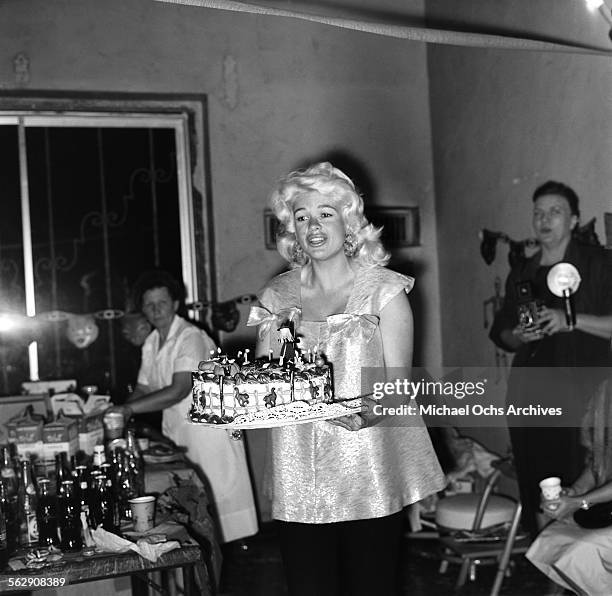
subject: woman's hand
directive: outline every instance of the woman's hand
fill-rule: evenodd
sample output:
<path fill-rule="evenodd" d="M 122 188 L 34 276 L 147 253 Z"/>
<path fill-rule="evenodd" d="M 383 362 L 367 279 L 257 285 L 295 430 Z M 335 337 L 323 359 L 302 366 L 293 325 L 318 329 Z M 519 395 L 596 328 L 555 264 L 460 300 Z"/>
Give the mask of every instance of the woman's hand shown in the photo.
<path fill-rule="evenodd" d="M 329 420 L 330 423 L 340 426 L 348 430 L 353 431 L 359 430 L 363 428 L 374 426 L 384 418 L 384 416 L 374 414 L 373 409 L 375 405 L 381 403 L 371 398 L 366 396 L 361 397 L 362 403 L 362 411 L 358 414 L 352 414 L 338 418 Z"/>
<path fill-rule="evenodd" d="M 364 418 L 359 414 L 352 414 L 329 420 L 328 422 L 334 425 L 339 426 L 349 431 L 357 431 L 366 426 L 366 422 Z"/>
<path fill-rule="evenodd" d="M 565 332 L 569 331 L 567 324 L 565 313 L 559 309 L 551 309 L 544 307 L 538 312 L 538 323 L 543 333 L 547 335 L 552 335 L 559 332 Z"/>
<path fill-rule="evenodd" d="M 526 329 L 519 325 L 517 325 L 511 332 L 512 336 L 516 337 L 519 341 L 523 343 L 527 343 L 540 340 L 543 335 L 543 331 L 538 327 L 533 327 Z"/>
<path fill-rule="evenodd" d="M 577 497 L 561 494 L 558 499 L 550 500 L 541 499 L 541 508 L 545 515 L 557 520 L 563 520 L 580 508 L 581 500 Z"/>

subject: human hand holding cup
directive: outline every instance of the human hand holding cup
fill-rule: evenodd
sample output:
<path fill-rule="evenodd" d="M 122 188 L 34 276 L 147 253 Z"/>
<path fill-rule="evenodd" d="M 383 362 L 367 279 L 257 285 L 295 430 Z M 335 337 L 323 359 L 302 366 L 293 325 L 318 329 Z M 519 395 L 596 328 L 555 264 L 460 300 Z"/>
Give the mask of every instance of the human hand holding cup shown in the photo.
<path fill-rule="evenodd" d="M 549 477 L 540 481 L 539 485 L 542 494 L 543 506 L 547 509 L 554 511 L 559 505 L 558 501 L 562 492 L 561 481 L 559 477 Z"/>

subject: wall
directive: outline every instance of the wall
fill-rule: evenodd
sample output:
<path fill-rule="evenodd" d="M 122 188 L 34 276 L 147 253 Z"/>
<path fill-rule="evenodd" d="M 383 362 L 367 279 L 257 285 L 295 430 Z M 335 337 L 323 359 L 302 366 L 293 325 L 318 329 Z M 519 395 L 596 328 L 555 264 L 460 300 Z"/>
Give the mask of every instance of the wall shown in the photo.
<path fill-rule="evenodd" d="M 438 283 L 426 50 L 424 45 L 296 21 L 137 0 L 78 1 L 6 0 L 0 3 L 0 90 L 175 93 L 206 94 L 209 98 L 211 185 L 216 246 L 217 294 L 222 300 L 256 290 L 285 266 L 277 254 L 264 248 L 263 213 L 267 196 L 275 180 L 292 169 L 331 154 L 339 155 L 350 174 L 357 171 L 361 187 L 371 189 L 369 200 L 384 206 L 419 205 L 422 210 L 422 246 L 395 255 L 394 266 L 419 276 L 413 299 L 417 323 L 417 357 L 420 364 L 439 364 L 441 351 L 438 306 Z M 422 17 L 423 1 L 388 0 L 382 7 L 388 16 Z M 30 83 L 19 85 L 14 78 L 12 59 L 21 51 L 30 59 Z M 254 331 L 243 329 L 223 338 L 226 344 L 243 348 L 254 340 Z M 261 467 L 262 437 L 253 433 L 250 442 L 257 477 Z M 248 310 L 241 306 L 243 324 Z"/>
<path fill-rule="evenodd" d="M 501 230 L 517 240 L 531 236 L 531 194 L 538 184 L 552 178 L 573 186 L 582 199 L 582 222 L 597 216 L 597 232 L 604 243 L 603 212 L 612 210 L 609 190 L 612 183 L 610 160 L 612 145 L 610 100 L 612 88 L 610 57 L 472 49 L 429 46 L 428 51 L 439 251 L 443 358 L 445 365 L 493 366 L 494 349 L 483 326 L 483 301 L 493 294 L 495 276 L 504 280 L 508 272 L 506 245 L 498 246 L 497 259 L 488 267 L 479 255 L 479 229 Z M 459 3 L 433 0 L 427 1 L 427 15 L 431 26 L 443 23 L 451 27 L 468 20 L 474 29 L 511 34 L 526 34 L 564 41 L 580 42 L 610 49 L 606 24 L 598 13 L 589 13 L 583 2 L 543 0 L 491 2 L 468 0 Z M 506 438 L 504 432 L 485 431 L 478 436 L 504 451 Z M 506 390 L 502 380 L 496 390 L 502 393 Z"/>

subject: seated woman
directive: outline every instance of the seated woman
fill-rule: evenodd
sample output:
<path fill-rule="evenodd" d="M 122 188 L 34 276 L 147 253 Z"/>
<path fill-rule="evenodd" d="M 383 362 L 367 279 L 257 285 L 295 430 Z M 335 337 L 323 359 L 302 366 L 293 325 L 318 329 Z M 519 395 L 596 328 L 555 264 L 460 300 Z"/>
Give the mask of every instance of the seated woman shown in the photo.
<path fill-rule="evenodd" d="M 609 432 L 612 427 L 612 376 L 601 384 L 591 400 L 584 421 L 582 433 L 584 444 L 588 451 L 587 465 L 579 478 L 569 487 L 564 490 L 558 500 L 543 503 L 543 509 L 546 515 L 555 520 L 542 531 L 532 545 L 526 555 L 531 562 L 556 583 L 579 594 L 596 595 L 612 594 L 612 437 Z"/>

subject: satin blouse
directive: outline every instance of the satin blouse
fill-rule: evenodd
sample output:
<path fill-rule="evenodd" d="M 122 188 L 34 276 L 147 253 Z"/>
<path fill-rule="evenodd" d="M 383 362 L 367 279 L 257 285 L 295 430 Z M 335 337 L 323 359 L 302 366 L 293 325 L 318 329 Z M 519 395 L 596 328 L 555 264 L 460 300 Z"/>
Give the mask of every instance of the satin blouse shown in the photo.
<path fill-rule="evenodd" d="M 327 523 L 387 516 L 443 488 L 445 480 L 424 424 L 399 427 L 388 426 L 365 428 L 353 433 L 326 421 L 271 429 L 268 447 L 265 484 L 272 503 L 272 517 L 280 520 L 305 523 Z M 344 313 L 330 316 L 322 322 L 299 321 L 301 309 L 300 269 L 295 269 L 272 279 L 260 294 L 260 303 L 273 314 L 288 309 L 298 314 L 297 333 L 302 351 L 318 349 L 332 365 L 335 395 L 347 398 L 361 395 L 361 367 L 384 367 L 382 340 L 379 324 L 381 310 L 400 292 L 412 290 L 413 279 L 382 267 L 359 269 Z M 273 343 L 276 337 L 275 326 L 271 326 Z"/>

